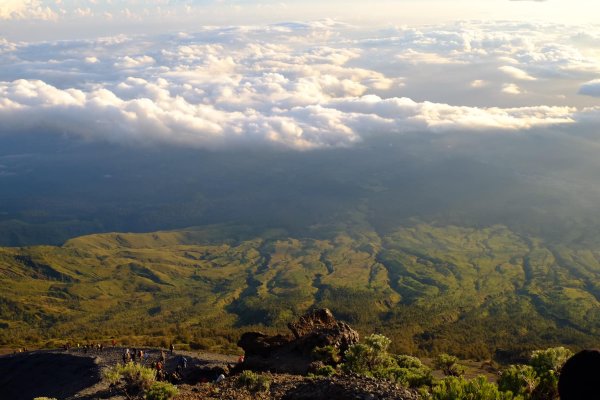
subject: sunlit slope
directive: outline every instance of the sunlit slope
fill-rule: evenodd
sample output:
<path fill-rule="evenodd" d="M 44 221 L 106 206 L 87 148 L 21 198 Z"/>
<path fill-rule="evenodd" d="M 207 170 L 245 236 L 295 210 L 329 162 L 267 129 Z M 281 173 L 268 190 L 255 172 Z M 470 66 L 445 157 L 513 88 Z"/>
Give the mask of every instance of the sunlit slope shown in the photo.
<path fill-rule="evenodd" d="M 2 341 L 9 342 L 16 337 L 100 336 L 165 333 L 172 329 L 231 328 L 254 324 L 281 325 L 313 305 L 325 306 L 360 327 L 385 330 L 403 350 L 442 350 L 485 355 L 496 348 L 515 347 L 559 342 L 583 346 L 600 339 L 600 252 L 594 249 L 551 247 L 534 238 L 521 237 L 501 226 L 478 229 L 424 225 L 400 228 L 383 237 L 370 230 L 350 230 L 316 238 L 290 238 L 278 231 L 255 235 L 241 228 L 214 227 L 142 234 L 100 234 L 73 239 L 61 247 L 0 248 L 0 318 Z"/>

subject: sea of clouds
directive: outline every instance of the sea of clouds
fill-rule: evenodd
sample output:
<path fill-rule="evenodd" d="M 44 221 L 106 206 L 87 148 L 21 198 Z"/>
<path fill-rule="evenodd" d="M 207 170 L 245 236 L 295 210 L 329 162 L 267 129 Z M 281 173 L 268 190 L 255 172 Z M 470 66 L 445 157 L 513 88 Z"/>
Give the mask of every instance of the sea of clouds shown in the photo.
<path fill-rule="evenodd" d="M 500 22 L 463 22 L 444 25 L 411 27 L 362 28 L 330 20 L 307 23 L 293 23 L 257 26 L 199 27 L 195 32 L 164 35 L 114 36 L 91 40 L 16 42 L 0 38 L 0 135 L 10 135 L 45 132 L 78 136 L 88 139 L 128 144 L 166 144 L 206 148 L 234 146 L 264 146 L 303 150 L 351 146 L 373 135 L 400 135 L 406 132 L 523 134 L 532 128 L 563 125 L 598 124 L 600 107 L 596 105 L 600 90 L 600 27 L 570 26 Z"/>

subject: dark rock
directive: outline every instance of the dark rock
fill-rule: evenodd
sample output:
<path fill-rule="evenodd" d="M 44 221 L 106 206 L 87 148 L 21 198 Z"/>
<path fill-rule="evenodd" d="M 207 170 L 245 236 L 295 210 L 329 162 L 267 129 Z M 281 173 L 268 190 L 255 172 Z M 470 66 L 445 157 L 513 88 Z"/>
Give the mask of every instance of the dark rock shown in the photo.
<path fill-rule="evenodd" d="M 240 368 L 283 373 L 306 374 L 311 368 L 313 350 L 317 347 L 330 346 L 336 347 L 343 354 L 349 347 L 359 341 L 359 334 L 347 324 L 336 320 L 329 309 L 321 309 L 309 313 L 303 316 L 297 321 L 288 325 L 293 336 L 285 336 L 281 335 L 269 336 L 259 332 L 251 332 L 243 334 L 238 344 L 245 352 L 245 361 Z"/>
<path fill-rule="evenodd" d="M 292 332 L 296 339 L 297 339 L 310 333 L 316 329 L 314 328 L 332 328 L 338 323 L 329 309 L 319 309 L 314 311 L 310 312 L 299 318 L 297 322 L 288 323 L 288 327 Z"/>
<path fill-rule="evenodd" d="M 273 350 L 285 344 L 290 342 L 290 338 L 282 335 L 270 336 L 260 332 L 245 332 L 242 336 L 238 343 L 238 346 L 244 349 L 246 356 L 250 354 L 267 357 L 271 354 Z"/>

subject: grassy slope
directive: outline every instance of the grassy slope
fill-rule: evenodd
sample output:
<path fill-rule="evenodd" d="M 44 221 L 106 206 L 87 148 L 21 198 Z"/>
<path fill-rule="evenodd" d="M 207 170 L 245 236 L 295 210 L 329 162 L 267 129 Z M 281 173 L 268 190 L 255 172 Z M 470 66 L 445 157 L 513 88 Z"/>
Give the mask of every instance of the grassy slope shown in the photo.
<path fill-rule="evenodd" d="M 497 347 L 538 347 L 558 343 L 587 346 L 600 337 L 600 251 L 548 246 L 534 238 L 523 238 L 501 226 L 478 229 L 424 225 L 398 229 L 383 237 L 367 229 L 331 233 L 314 238 L 290 238 L 277 231 L 256 235 L 238 228 L 214 227 L 143 234 L 104 234 L 79 237 L 60 247 L 0 248 L 0 327 L 0 339 L 6 343 L 44 338 L 86 337 L 109 337 L 115 335 L 164 335 L 186 332 L 183 340 L 192 341 L 202 329 L 229 329 L 256 324 L 280 326 L 313 305 L 325 306 L 364 330 L 383 330 L 403 352 L 448 351 L 469 356 L 487 356 Z"/>

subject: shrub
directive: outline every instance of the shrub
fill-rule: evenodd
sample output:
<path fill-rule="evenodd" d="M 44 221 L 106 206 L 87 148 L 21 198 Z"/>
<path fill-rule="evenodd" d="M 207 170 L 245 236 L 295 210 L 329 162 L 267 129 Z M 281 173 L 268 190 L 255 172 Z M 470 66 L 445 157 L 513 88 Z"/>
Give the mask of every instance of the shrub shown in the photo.
<path fill-rule="evenodd" d="M 395 356 L 395 360 L 398 367 L 391 369 L 390 373 L 394 376 L 394 380 L 400 384 L 407 387 L 416 388 L 432 384 L 433 378 L 432 379 L 431 369 L 424 365 L 419 358 L 406 355 L 402 355 L 398 356 Z"/>
<path fill-rule="evenodd" d="M 168 400 L 173 398 L 178 394 L 178 390 L 176 386 L 170 383 L 166 382 L 161 382 L 155 381 L 150 387 L 146 393 L 145 398 L 148 400 Z"/>
<path fill-rule="evenodd" d="M 550 371 L 553 371 L 559 373 L 564 364 L 573 354 L 570 350 L 563 347 L 556 347 L 554 348 L 549 348 L 545 350 L 541 350 L 533 351 L 531 357 L 530 364 L 535 370 L 538 375 L 542 375 Z"/>
<path fill-rule="evenodd" d="M 147 391 L 156 380 L 156 371 L 146 367 L 130 362 L 126 364 L 117 364 L 116 366 L 107 368 L 103 372 L 103 378 L 111 385 L 115 386 L 122 385 L 122 389 L 125 393 L 130 394 L 138 393 Z"/>
<path fill-rule="evenodd" d="M 327 377 L 336 374 L 336 369 L 330 365 L 326 365 L 319 368 L 315 371 L 314 375 L 322 376 L 326 376 Z"/>
<path fill-rule="evenodd" d="M 434 365 L 436 369 L 440 369 L 446 376 L 452 376 L 456 377 L 464 374 L 464 368 L 458 364 L 458 358 L 444 353 L 437 355 L 434 361 Z"/>
<path fill-rule="evenodd" d="M 512 400 L 523 399 L 520 397 L 515 398 L 511 392 L 502 392 L 498 390 L 498 386 L 487 381 L 486 377 L 480 376 L 472 380 L 466 380 L 461 377 L 448 376 L 432 388 L 431 399 L 434 400 Z"/>
<path fill-rule="evenodd" d="M 384 370 L 395 366 L 394 358 L 386 351 L 392 341 L 385 336 L 377 334 L 373 334 L 365 338 L 365 342 L 355 344 L 349 347 L 345 354 L 345 362 L 342 368 L 347 372 L 352 372 L 368 376 L 382 377 Z"/>
<path fill-rule="evenodd" d="M 268 391 L 270 387 L 270 380 L 266 376 L 258 374 L 248 370 L 244 370 L 238 378 L 238 384 L 242 386 L 247 388 L 249 391 L 254 392 Z"/>
<path fill-rule="evenodd" d="M 525 397 L 529 397 L 534 392 L 540 381 L 533 367 L 526 365 L 511 365 L 502 372 L 498 380 L 498 386 L 500 391 L 509 391 L 516 395 L 522 395 Z"/>
<path fill-rule="evenodd" d="M 404 355 L 400 356 L 394 356 L 389 354 L 387 350 L 391 342 L 388 338 L 382 335 L 375 334 L 367 337 L 363 343 L 359 343 L 354 345 L 349 348 L 345 355 L 346 360 L 342 367 L 345 372 L 351 372 L 396 382 L 404 386 L 415 388 L 427 385 L 431 385 L 432 381 L 431 370 L 423 364 L 418 358 Z"/>
<path fill-rule="evenodd" d="M 339 349 L 333 346 L 329 345 L 329 346 L 320 347 L 316 347 L 312 352 L 312 356 L 315 361 L 320 361 L 326 364 L 331 365 L 336 365 L 342 360 L 339 353 Z"/>
<path fill-rule="evenodd" d="M 558 398 L 558 378 L 563 365 L 573 354 L 570 350 L 563 347 L 557 347 L 544 350 L 538 350 L 533 352 L 531 358 L 530 363 L 538 376 L 539 382 L 535 389 L 531 395 L 531 399 L 537 400 L 541 400 Z"/>

